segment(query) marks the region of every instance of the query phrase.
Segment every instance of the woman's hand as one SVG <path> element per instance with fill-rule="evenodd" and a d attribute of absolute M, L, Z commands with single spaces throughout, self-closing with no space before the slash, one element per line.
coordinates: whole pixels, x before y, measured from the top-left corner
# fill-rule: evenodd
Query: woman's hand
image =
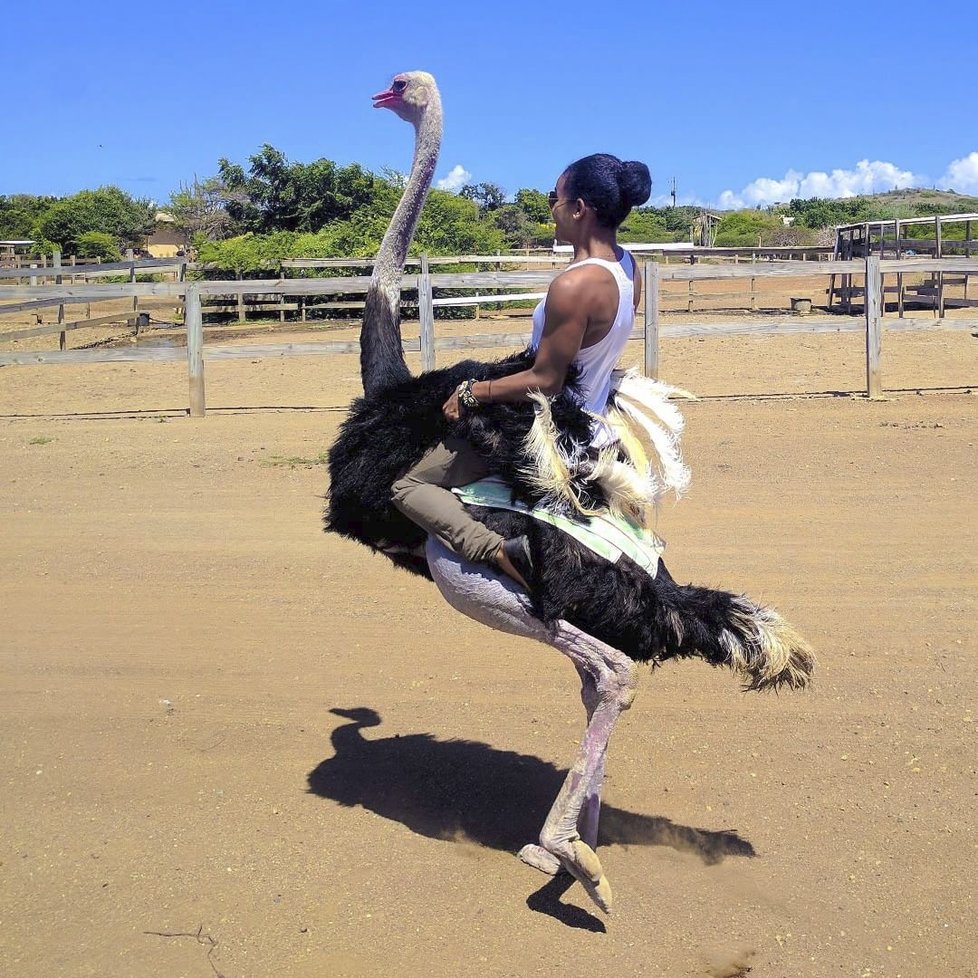
<path fill-rule="evenodd" d="M 450 421 L 458 421 L 461 416 L 461 408 L 459 402 L 458 391 L 456 388 L 442 407 L 443 415 Z"/>

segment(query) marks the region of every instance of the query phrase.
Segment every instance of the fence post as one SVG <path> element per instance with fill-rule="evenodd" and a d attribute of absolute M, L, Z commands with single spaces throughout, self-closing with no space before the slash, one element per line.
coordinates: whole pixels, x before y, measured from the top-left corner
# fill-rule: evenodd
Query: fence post
<path fill-rule="evenodd" d="M 130 248 L 126 250 L 126 261 L 131 262 L 129 280 L 130 284 L 136 284 L 136 268 L 134 250 Z M 138 297 L 134 292 L 132 300 L 133 305 L 132 307 L 134 315 L 138 313 Z"/>
<path fill-rule="evenodd" d="M 421 365 L 424 372 L 435 368 L 434 329 L 433 296 L 427 255 L 421 255 L 421 273 L 418 280 L 418 290 Z"/>
<path fill-rule="evenodd" d="M 187 263 L 185 259 L 179 266 L 179 270 L 175 278 L 175 280 L 181 283 L 186 281 Z M 177 315 L 182 311 L 178 304 L 174 310 L 174 314 Z M 183 311 L 185 317 L 185 301 Z"/>
<path fill-rule="evenodd" d="M 879 256 L 871 255 L 865 259 L 865 288 L 867 392 L 870 399 L 880 399 L 882 395 L 881 364 L 882 297 L 882 286 Z"/>
<path fill-rule="evenodd" d="M 55 277 L 55 283 L 59 285 L 63 284 L 63 278 L 61 274 L 62 257 L 59 249 L 54 249 L 53 252 L 52 264 L 57 273 Z M 63 324 L 65 316 L 65 307 L 62 302 L 58 307 L 57 320 L 59 324 Z M 66 332 L 62 331 L 59 335 L 59 350 L 65 350 L 66 346 Z"/>
<path fill-rule="evenodd" d="M 239 323 L 244 323 L 246 320 L 246 312 L 244 302 L 244 295 L 243 291 L 238 291 L 237 296 L 237 314 Z M 243 281 L 243 272 L 237 270 L 236 275 L 238 282 Z"/>
<path fill-rule="evenodd" d="M 202 310 L 198 284 L 188 284 L 185 296 L 185 322 L 187 333 L 187 344 L 190 402 L 190 417 L 205 417 L 205 397 L 203 351 Z"/>
<path fill-rule="evenodd" d="M 286 297 L 285 293 L 279 293 L 279 323 L 285 323 L 285 307 Z M 286 277 L 286 269 L 282 266 L 280 260 L 279 273 L 279 279 L 283 281 Z"/>
<path fill-rule="evenodd" d="M 644 279 L 645 296 L 644 311 L 645 327 L 644 344 L 645 376 L 658 380 L 659 346 L 660 290 L 660 279 L 658 263 L 654 261 L 645 261 Z"/>

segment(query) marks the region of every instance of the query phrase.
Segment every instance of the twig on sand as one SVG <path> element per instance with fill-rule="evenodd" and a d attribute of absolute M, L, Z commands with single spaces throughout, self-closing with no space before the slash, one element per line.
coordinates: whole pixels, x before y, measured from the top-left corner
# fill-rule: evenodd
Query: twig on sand
<path fill-rule="evenodd" d="M 203 923 L 196 932 L 166 932 L 144 931 L 144 934 L 166 938 L 195 938 L 197 943 L 208 947 L 207 958 L 217 978 L 226 978 L 213 961 L 212 956 L 218 946 L 218 942 L 212 935 L 203 933 Z"/>

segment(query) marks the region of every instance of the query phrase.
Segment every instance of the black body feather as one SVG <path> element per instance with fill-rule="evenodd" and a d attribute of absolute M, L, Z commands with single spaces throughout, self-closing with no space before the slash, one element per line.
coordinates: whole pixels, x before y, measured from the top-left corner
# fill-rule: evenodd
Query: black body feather
<path fill-rule="evenodd" d="M 392 507 L 391 487 L 424 453 L 451 434 L 463 437 L 493 462 L 493 469 L 513 487 L 513 495 L 532 506 L 538 494 L 522 473 L 526 462 L 520 448 L 534 418 L 532 403 L 492 405 L 450 424 L 440 409 L 461 380 L 496 378 L 525 369 L 533 362 L 530 350 L 494 363 L 468 361 L 395 383 L 368 397 L 356 398 L 328 456 L 330 479 L 324 529 L 346 536 L 384 554 L 398 566 L 430 578 L 423 552 L 426 533 Z M 471 507 L 473 516 L 506 538 L 525 533 L 530 541 L 535 570 L 530 585 L 535 613 L 548 624 L 562 618 L 641 662 L 696 654 L 717 665 L 729 664 L 729 651 L 719 642 L 724 630 L 740 631 L 730 612 L 737 597 L 726 592 L 675 584 L 662 562 L 654 579 L 623 555 L 614 565 L 551 526 L 520 513 Z M 583 445 L 590 440 L 590 422 L 568 390 L 553 401 L 553 416 L 563 439 Z"/>

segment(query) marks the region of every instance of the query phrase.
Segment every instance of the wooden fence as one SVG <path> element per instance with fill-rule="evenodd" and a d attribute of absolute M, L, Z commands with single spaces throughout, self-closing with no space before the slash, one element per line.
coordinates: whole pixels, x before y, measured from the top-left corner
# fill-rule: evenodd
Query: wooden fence
<path fill-rule="evenodd" d="M 45 258 L 42 265 L 37 262 L 13 268 L 0 268 L 0 299 L 16 297 L 10 282 L 22 285 L 26 279 L 29 287 L 36 287 L 41 280 L 52 280 L 55 286 L 66 284 L 76 286 L 79 281 L 87 285 L 94 279 L 128 277 L 130 283 L 136 283 L 138 276 L 172 274 L 175 283 L 185 281 L 188 265 L 187 259 L 133 259 L 131 251 L 125 262 L 77 264 L 73 257 L 70 264 L 62 264 L 60 252 L 55 251 L 50 266 Z M 28 334 L 21 330 L 19 334 L 0 334 L 0 339 L 19 339 L 26 335 L 43 335 L 49 332 L 61 332 L 61 348 L 65 349 L 65 331 L 121 321 L 119 316 L 91 318 L 91 304 L 100 300 L 100 293 L 91 289 L 87 295 L 84 290 L 66 301 L 59 298 L 36 298 L 21 302 L 0 304 L 0 313 L 8 314 L 28 311 L 34 313 L 40 323 L 40 311 L 57 306 L 57 325 L 64 325 L 60 331 L 41 327 Z M 66 307 L 71 305 L 86 305 L 86 316 L 66 324 Z M 145 324 L 138 310 L 138 297 L 133 296 L 132 316 L 121 320 L 134 320 L 130 325 L 141 326 Z"/>
<path fill-rule="evenodd" d="M 79 283 L 128 274 L 131 283 L 139 276 L 163 274 L 181 282 L 190 271 L 207 276 L 209 267 L 179 259 L 128 260 L 112 263 L 63 264 L 57 253 L 50 264 L 43 258 L 20 268 L 0 269 L 0 285 L 15 281 L 34 285 L 46 281 Z M 311 314 L 360 311 L 364 303 L 339 294 L 310 303 L 304 295 L 272 294 L 237 286 L 225 293 L 217 292 L 202 296 L 204 317 L 230 314 L 244 324 L 250 315 L 263 319 L 275 318 L 284 323 L 292 315 L 305 324 Z M 649 254 L 662 264 L 704 262 L 767 265 L 775 260 L 826 261 L 828 249 L 802 248 L 714 248 L 632 244 L 638 258 Z M 662 311 L 687 311 L 716 308 L 717 301 L 731 300 L 726 307 L 755 311 L 772 295 L 757 287 L 765 273 L 744 279 L 733 292 L 719 293 L 714 290 L 701 294 L 692 279 L 683 293 L 663 296 Z M 565 250 L 558 249 L 540 253 L 447 256 L 428 258 L 429 266 L 451 267 L 466 264 L 497 271 L 518 266 L 555 271 L 570 260 Z M 269 264 L 268 276 L 288 277 L 293 273 L 327 269 L 335 271 L 371 270 L 373 258 L 280 259 Z M 48 298 L 0 306 L 0 313 L 31 311 L 41 323 L 44 309 L 60 304 Z M 498 309 L 506 298 L 492 295 L 458 304 L 473 306 L 476 320 L 486 305 Z M 861 294 L 849 277 L 833 292 L 848 305 Z M 92 296 L 76 295 L 69 304 L 86 304 L 86 318 L 91 319 Z M 422 258 L 408 258 L 406 268 L 419 269 Z M 830 304 L 834 294 L 830 289 L 818 289 L 818 296 L 829 295 Z M 260 287 L 264 281 L 238 278 L 238 282 L 256 281 Z M 812 293 L 813 303 L 820 306 L 823 302 Z M 59 321 L 64 320 L 64 308 L 58 308 Z M 920 295 L 927 291 L 926 286 L 915 289 Z M 133 313 L 139 313 L 138 304 L 134 304 Z M 436 300 L 435 306 L 448 304 Z"/>
<path fill-rule="evenodd" d="M 978 213 L 937 214 L 931 217 L 891 218 L 837 226 L 834 257 L 842 260 L 862 258 L 875 253 L 881 258 L 925 255 L 936 258 L 962 255 L 969 258 L 978 252 L 978 241 L 973 234 L 973 229 L 978 232 Z M 912 238 L 908 233 L 912 228 L 915 232 L 933 226 L 933 236 L 923 237 L 916 233 Z M 948 237 L 947 228 L 956 226 L 960 229 L 963 237 Z"/>
<path fill-rule="evenodd" d="M 883 275 L 930 271 L 978 274 L 978 259 L 957 258 L 885 261 L 874 255 L 861 262 L 789 262 L 759 265 L 666 265 L 647 260 L 644 266 L 645 302 L 642 325 L 634 330 L 631 339 L 643 341 L 645 373 L 657 376 L 660 340 L 679 337 L 862 331 L 866 338 L 866 388 L 870 398 L 882 395 L 881 351 L 883 326 L 891 330 L 978 329 L 978 320 L 937 318 L 883 319 Z M 179 282 L 131 282 L 93 285 L 65 283 L 5 286 L 1 293 L 10 299 L 55 304 L 125 298 L 165 297 L 184 301 L 187 348 L 121 349 L 1 353 L 0 365 L 177 360 L 187 356 L 190 394 L 190 414 L 196 418 L 205 414 L 204 360 L 359 353 L 359 341 L 300 343 L 240 347 L 203 345 L 203 299 L 215 295 L 263 294 L 289 296 L 366 294 L 369 276 L 339 278 Z M 753 277 L 796 278 L 840 274 L 863 276 L 863 314 L 860 318 L 793 316 L 766 316 L 760 319 L 728 318 L 717 322 L 661 324 L 661 284 L 666 281 L 734 280 Z M 435 337 L 434 308 L 439 305 L 465 305 L 477 302 L 525 300 L 543 295 L 556 271 L 549 269 L 512 272 L 492 271 L 432 274 L 427 258 L 421 258 L 420 274 L 403 276 L 402 290 L 417 291 L 420 316 L 420 336 L 402 341 L 405 352 L 419 353 L 424 370 L 435 367 L 437 351 L 524 346 L 530 336 L 527 332 Z M 480 292 L 474 296 L 434 297 L 437 289 L 460 289 Z"/>

